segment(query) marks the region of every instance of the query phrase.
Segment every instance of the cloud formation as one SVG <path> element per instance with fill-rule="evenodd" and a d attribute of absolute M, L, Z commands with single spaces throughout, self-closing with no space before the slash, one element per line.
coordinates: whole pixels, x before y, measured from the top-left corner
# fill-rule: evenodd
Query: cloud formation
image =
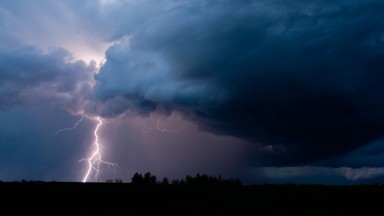
<path fill-rule="evenodd" d="M 110 31 L 103 21 L 107 19 L 103 15 L 104 8 L 99 1 L 94 1 L 86 0 L 81 2 L 72 0 L 54 2 L 47 0 L 38 0 L 33 2 L 24 0 L 11 1 L 5 0 L 1 2 L 0 19 L 0 27 L 2 31 L 0 34 L 0 38 L 3 42 L 0 46 L 6 46 L 13 50 L 16 41 L 24 44 L 38 47 L 42 49 L 47 49 L 50 47 L 61 47 L 70 50 L 71 54 L 77 59 L 81 59 L 88 62 L 92 59 L 98 63 L 103 60 L 104 52 L 108 44 L 103 39 L 108 37 Z"/>
<path fill-rule="evenodd" d="M 304 166 L 296 172 L 305 175 L 314 167 L 318 167 L 322 176 L 335 172 L 344 181 L 346 177 L 340 170 L 320 167 L 353 167 L 354 172 L 369 176 L 373 169 L 381 177 L 382 169 L 358 168 L 382 166 L 384 126 L 383 74 L 384 64 L 384 3 L 378 0 L 356 1 L 315 1 L 251 0 L 243 1 L 221 0 L 139 0 L 83 0 L 49 1 L 5 0 L 0 3 L 0 113 L 11 121 L 25 112 L 37 119 L 45 115 L 57 118 L 57 122 L 45 120 L 49 132 L 73 124 L 78 118 L 67 113 L 84 113 L 89 117 L 99 114 L 116 127 L 107 132 L 122 131 L 112 138 L 121 152 L 129 139 L 140 149 L 146 146 L 164 154 L 152 164 L 171 163 L 168 156 L 181 141 L 184 145 L 182 153 L 190 156 L 190 149 L 199 149 L 215 142 L 227 143 L 229 149 L 218 161 L 237 151 L 231 145 L 239 142 L 239 149 L 247 148 L 251 166 Z M 174 138 L 163 139 L 172 144 L 162 149 L 151 146 L 159 137 L 147 139 L 125 131 L 161 113 L 171 119 L 175 113 L 181 114 L 185 120 L 195 123 L 198 127 Z M 43 136 L 42 130 L 37 135 L 16 131 L 22 128 L 14 127 L 0 135 L 2 148 L 8 148 L 8 143 L 19 144 L 28 143 L 35 147 L 48 145 L 54 138 L 38 140 L 33 137 Z M 90 120 L 79 136 L 70 142 L 89 144 L 92 138 L 87 136 L 93 125 Z M 26 107 L 43 107 L 48 110 L 36 115 Z M 132 123 L 122 123 L 125 114 L 134 115 Z M 216 155 L 220 148 L 215 145 L 206 158 Z M 186 147 L 193 144 L 189 137 L 194 137 L 199 144 L 193 147 Z M 279 168 L 266 168 L 265 172 L 280 172 Z M 61 108 L 59 115 L 49 107 Z M 194 169 L 201 169 L 205 162 L 201 162 Z M 99 63 L 105 55 L 105 62 L 100 68 Z M 187 166 L 180 165 L 180 174 Z M 35 122 L 28 124 L 31 129 L 35 127 Z M 233 157 L 244 163 L 244 158 Z"/>
<path fill-rule="evenodd" d="M 287 2 L 281 1 L 163 1 L 156 3 L 149 1 L 135 1 L 120 2 L 119 8 L 114 11 L 116 23 L 115 39 L 126 38 L 112 46 L 106 51 L 107 60 L 96 77 L 97 82 L 96 93 L 101 102 L 96 110 L 103 116 L 114 116 L 128 111 L 146 115 L 159 110 L 178 111 L 207 131 L 239 137 L 262 146 L 271 146 L 274 154 L 263 154 L 257 159 L 263 164 L 275 165 L 302 164 L 324 160 L 343 154 L 381 138 L 384 134 L 382 71 L 384 67 L 384 27 L 383 2 L 372 0 L 363 2 L 357 1 L 339 1 L 330 3 L 325 1 Z"/>
<path fill-rule="evenodd" d="M 16 105 L 23 105 L 43 103 L 52 105 L 61 106 L 65 109 L 74 111 L 79 109 L 83 106 L 82 104 L 89 93 L 91 86 L 90 80 L 95 69 L 95 65 L 88 65 L 82 61 L 74 61 L 68 51 L 61 48 L 52 48 L 46 51 L 40 50 L 38 48 L 27 46 L 22 46 L 17 49 L 9 50 L 0 50 L 0 109 L 6 109 Z"/>

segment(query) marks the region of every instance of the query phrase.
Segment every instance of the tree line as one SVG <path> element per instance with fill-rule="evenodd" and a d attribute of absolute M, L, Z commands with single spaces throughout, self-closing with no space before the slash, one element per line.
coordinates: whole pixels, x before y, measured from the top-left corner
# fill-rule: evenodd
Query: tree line
<path fill-rule="evenodd" d="M 242 182 L 238 179 L 224 179 L 220 176 L 214 176 L 203 174 L 198 173 L 194 176 L 188 175 L 183 179 L 177 179 L 169 180 L 166 176 L 160 180 L 154 175 L 149 172 L 143 174 L 136 172 L 131 179 L 131 184 L 140 185 L 236 185 L 241 186 Z M 109 179 L 104 182 L 108 183 L 124 183 L 122 179 L 118 178 L 114 179 Z M 25 182 L 41 183 L 45 181 L 37 180 L 27 180 L 23 179 L 20 182 L 24 183 Z M 0 183 L 4 182 L 0 180 Z M 13 182 L 19 182 L 18 180 Z M 55 180 L 50 182 L 56 182 Z"/>
<path fill-rule="evenodd" d="M 242 182 L 238 179 L 224 179 L 220 176 L 214 176 L 203 174 L 202 175 L 198 173 L 194 176 L 188 175 L 183 179 L 175 179 L 171 181 L 166 177 L 165 177 L 160 180 L 154 175 L 149 172 L 143 174 L 136 172 L 131 179 L 131 184 L 136 184 L 159 185 L 213 185 L 237 185 L 241 186 Z M 119 180 L 118 179 L 117 183 L 123 181 Z"/>

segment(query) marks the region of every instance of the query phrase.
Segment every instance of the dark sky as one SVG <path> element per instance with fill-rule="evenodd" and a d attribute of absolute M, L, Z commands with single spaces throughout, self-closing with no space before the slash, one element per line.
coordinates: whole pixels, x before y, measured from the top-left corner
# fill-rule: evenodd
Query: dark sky
<path fill-rule="evenodd" d="M 80 160 L 89 156 L 93 150 L 95 119 L 99 115 L 104 122 L 99 131 L 102 159 L 119 165 L 112 166 L 102 163 L 98 182 L 110 178 L 120 178 L 129 181 L 133 173 L 149 171 L 161 177 L 180 178 L 197 172 L 239 178 L 245 182 L 352 183 L 380 179 L 384 174 L 384 84 L 384 3 L 379 0 L 314 1 L 250 0 L 233 1 L 229 0 L 85 0 L 50 1 L 5 0 L 0 3 L 0 163 L 0 180 L 32 179 L 66 181 L 81 181 L 87 169 L 87 162 Z M 77 128 L 56 133 L 60 129 L 73 127 L 84 116 Z M 96 181 L 92 173 L 89 181 Z"/>

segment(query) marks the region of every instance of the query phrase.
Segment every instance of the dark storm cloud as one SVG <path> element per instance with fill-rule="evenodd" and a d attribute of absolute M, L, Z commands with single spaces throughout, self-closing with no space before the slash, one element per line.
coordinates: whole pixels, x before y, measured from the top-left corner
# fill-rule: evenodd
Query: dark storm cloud
<path fill-rule="evenodd" d="M 37 104 L 57 105 L 62 107 L 63 109 L 75 111 L 80 108 L 90 89 L 90 85 L 89 80 L 91 80 L 92 74 L 95 69 L 93 65 L 88 65 L 81 61 L 74 61 L 69 52 L 61 48 L 50 48 L 47 52 L 31 46 L 22 46 L 12 49 L 0 49 L 0 109 L 6 109 L 16 105 Z"/>
<path fill-rule="evenodd" d="M 162 1 L 154 3 L 149 1 L 119 3 L 118 7 L 110 8 L 114 25 L 118 29 L 111 39 L 121 39 L 106 51 L 107 61 L 96 77 L 97 81 L 96 94 L 102 102 L 94 109 L 104 116 L 113 116 L 129 111 L 145 115 L 160 110 L 167 111 L 174 110 L 183 113 L 185 117 L 197 123 L 202 129 L 216 133 L 236 136 L 271 149 L 264 152 L 257 152 L 260 163 L 272 165 L 299 164 L 320 161 L 340 155 L 384 137 L 384 125 L 383 75 L 384 67 L 384 3 L 375 0 L 369 1 L 291 1 L 270 1 Z"/>
<path fill-rule="evenodd" d="M 382 139 L 363 146 L 359 148 L 355 149 L 340 157 L 334 158 L 330 160 L 321 161 L 316 164 L 323 166 L 339 167 L 348 164 L 349 167 L 356 168 L 361 167 L 362 164 L 369 167 L 383 167 L 384 165 L 383 154 L 384 156 L 384 143 Z"/>

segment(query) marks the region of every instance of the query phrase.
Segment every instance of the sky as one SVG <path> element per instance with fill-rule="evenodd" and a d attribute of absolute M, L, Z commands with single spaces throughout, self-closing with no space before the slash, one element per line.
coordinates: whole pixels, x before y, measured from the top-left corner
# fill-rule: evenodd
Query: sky
<path fill-rule="evenodd" d="M 129 182 L 134 173 L 150 172 L 160 178 L 175 179 L 198 173 L 239 179 L 244 183 L 305 183 L 328 184 L 384 183 L 384 35 L 384 3 L 380 0 L 293 1 L 275 0 L 85 0 L 81 1 L 71 0 L 1 0 L 0 8 L 0 180 L 83 181 L 88 169 L 87 160 L 95 150 L 97 117 L 101 118 L 103 123 L 97 131 L 102 162 L 98 174 L 92 169 L 87 181 L 104 181 L 117 178 Z"/>

